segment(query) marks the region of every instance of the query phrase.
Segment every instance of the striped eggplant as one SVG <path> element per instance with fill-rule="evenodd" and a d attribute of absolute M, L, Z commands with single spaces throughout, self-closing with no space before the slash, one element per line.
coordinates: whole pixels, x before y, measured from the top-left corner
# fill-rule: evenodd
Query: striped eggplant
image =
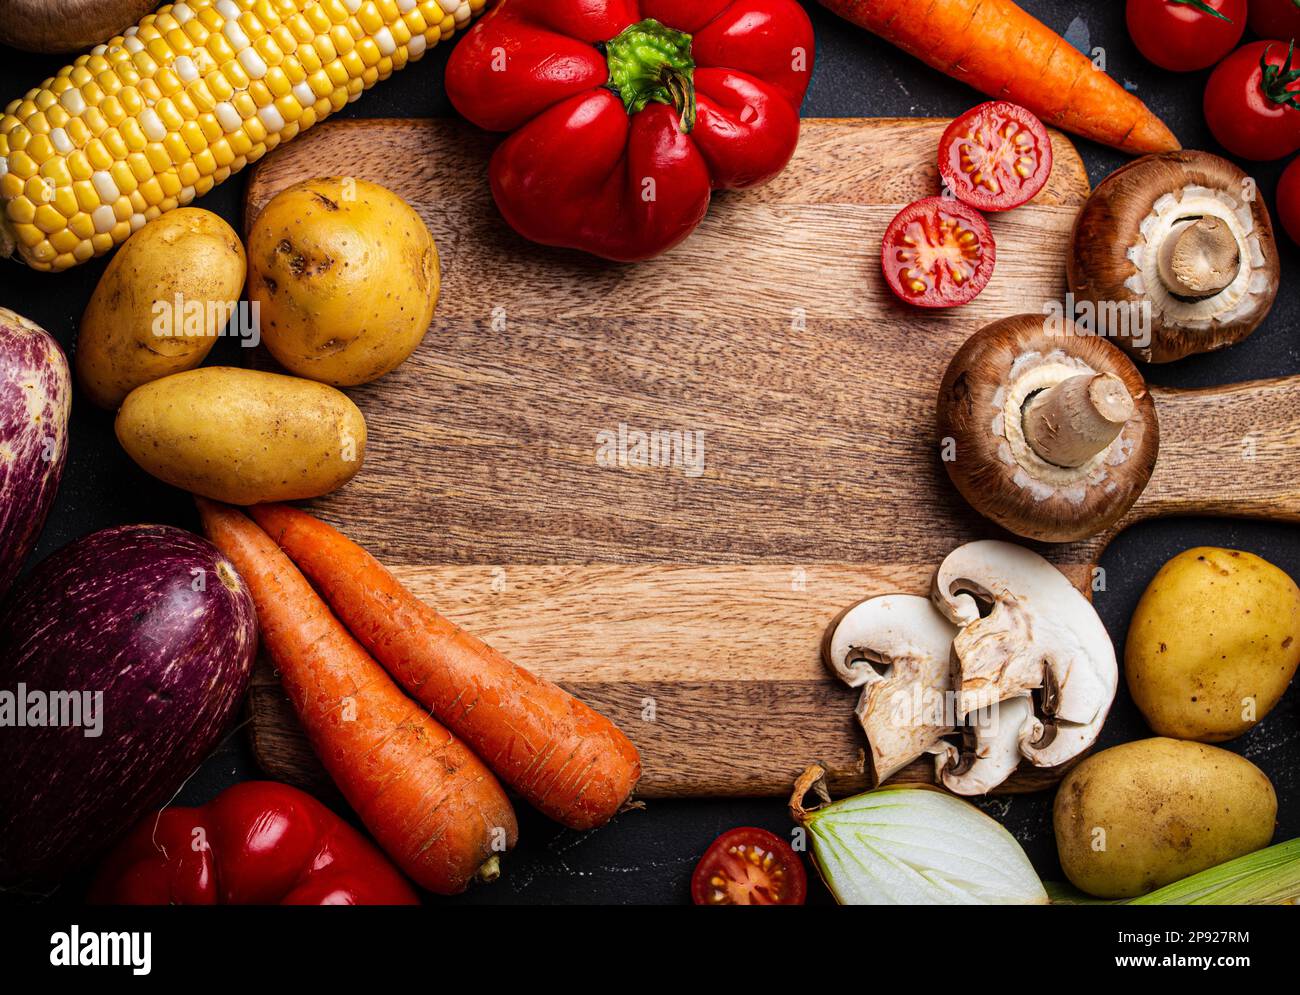
<path fill-rule="evenodd" d="M 106 529 L 62 547 L 19 583 L 0 615 L 0 884 L 34 884 L 55 880 L 96 855 L 148 811 L 164 803 L 220 739 L 248 686 L 256 650 L 257 626 L 251 595 L 231 564 L 207 540 L 170 526 L 142 525 Z"/>
<path fill-rule="evenodd" d="M 6 594 L 37 540 L 54 499 L 66 462 L 71 389 L 68 361 L 58 343 L 42 328 L 12 311 L 0 307 L 0 600 Z"/>

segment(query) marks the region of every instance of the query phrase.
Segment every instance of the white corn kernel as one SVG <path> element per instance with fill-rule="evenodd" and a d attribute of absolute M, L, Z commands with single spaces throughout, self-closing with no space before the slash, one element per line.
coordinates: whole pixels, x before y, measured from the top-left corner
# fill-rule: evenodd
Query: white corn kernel
<path fill-rule="evenodd" d="M 105 202 L 116 201 L 121 194 L 116 183 L 107 171 L 96 171 L 92 176 L 92 183 L 100 200 Z"/>
<path fill-rule="evenodd" d="M 139 122 L 145 135 L 150 141 L 159 142 L 166 138 L 167 130 L 157 112 L 151 107 L 145 107 L 139 115 Z"/>
<path fill-rule="evenodd" d="M 284 119 L 274 104 L 269 104 L 258 110 L 258 116 L 269 132 L 276 133 L 283 129 L 284 125 Z"/>
<path fill-rule="evenodd" d="M 107 204 L 102 204 L 92 212 L 91 217 L 96 232 L 100 234 L 106 234 L 116 225 L 116 218 L 112 206 Z"/>
<path fill-rule="evenodd" d="M 226 133 L 232 133 L 242 127 L 242 119 L 234 105 L 227 101 L 221 101 L 214 107 L 214 114 L 219 124 Z"/>
<path fill-rule="evenodd" d="M 251 47 L 246 47 L 238 53 L 238 62 L 251 79 L 261 79 L 266 75 L 268 70 L 265 62 L 257 51 Z"/>

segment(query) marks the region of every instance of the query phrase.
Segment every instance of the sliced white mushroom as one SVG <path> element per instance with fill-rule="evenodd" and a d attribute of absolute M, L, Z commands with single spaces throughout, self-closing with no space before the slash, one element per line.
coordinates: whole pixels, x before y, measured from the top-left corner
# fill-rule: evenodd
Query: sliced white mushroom
<path fill-rule="evenodd" d="M 980 795 L 988 793 L 1008 779 L 1018 766 L 1022 756 L 1030 744 L 1042 736 L 1044 726 L 1035 716 L 1031 699 L 1027 695 L 984 707 L 969 715 L 963 730 L 969 745 L 964 749 L 948 742 L 944 752 L 936 757 L 936 778 L 949 790 L 962 795 Z"/>
<path fill-rule="evenodd" d="M 926 598 L 908 595 L 887 595 L 862 602 L 845 611 L 829 630 L 822 649 L 826 665 L 849 686 L 863 688 L 856 713 L 868 740 L 875 783 L 879 784 L 914 759 L 927 753 L 947 753 L 942 738 L 953 732 L 951 702 L 952 680 L 951 650 L 955 629 Z"/>
<path fill-rule="evenodd" d="M 1029 699 L 1041 728 L 1020 742 L 1020 753 L 1038 766 L 1056 766 L 1078 755 L 1096 740 L 1115 695 L 1119 675 L 1113 645 L 1093 606 L 1058 570 L 1033 551 L 1003 541 L 979 541 L 959 547 L 947 557 L 935 575 L 931 598 L 940 611 L 959 628 L 952 648 L 958 663 L 956 713 L 959 720 L 1007 699 Z"/>

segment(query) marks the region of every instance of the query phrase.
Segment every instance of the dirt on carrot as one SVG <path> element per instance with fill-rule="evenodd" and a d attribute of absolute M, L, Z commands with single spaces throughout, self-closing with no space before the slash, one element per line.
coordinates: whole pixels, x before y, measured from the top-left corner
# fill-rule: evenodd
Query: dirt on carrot
<path fill-rule="evenodd" d="M 1092 60 L 1010 0 L 820 0 L 832 12 L 872 32 L 937 69 L 997 99 L 1005 99 L 1026 107 L 1048 124 L 1136 155 L 1175 150 L 1181 147 L 1169 128 L 1140 101 L 1093 64 Z"/>
<path fill-rule="evenodd" d="M 311 580 L 355 636 L 405 688 L 474 749 L 502 779 L 547 816 L 571 828 L 584 829 L 604 824 L 626 804 L 640 775 L 640 755 L 629 739 L 608 719 L 552 683 L 520 667 L 416 598 L 374 557 L 332 527 L 293 507 L 261 504 L 249 512 Z"/>
<path fill-rule="evenodd" d="M 349 633 L 271 538 L 239 510 L 196 498 L 206 536 L 229 558 L 250 588 L 256 607 L 261 638 L 317 756 L 378 843 L 410 878 L 439 895 L 461 892 L 473 878 L 490 879 L 499 871 L 499 857 L 517 842 L 517 822 L 512 808 L 495 776 L 470 749 L 402 692 L 383 669 Z"/>

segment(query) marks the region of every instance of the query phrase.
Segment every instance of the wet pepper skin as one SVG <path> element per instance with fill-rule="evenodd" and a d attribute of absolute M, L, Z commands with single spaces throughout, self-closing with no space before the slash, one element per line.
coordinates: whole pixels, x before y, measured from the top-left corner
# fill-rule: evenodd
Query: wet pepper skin
<path fill-rule="evenodd" d="M 712 190 L 752 187 L 770 180 L 787 165 L 797 145 L 800 107 L 813 69 L 814 39 L 808 16 L 794 0 L 578 0 L 503 0 L 455 48 L 447 68 L 446 89 L 456 109 L 480 128 L 511 133 L 494 152 L 489 170 L 492 193 L 505 220 L 524 237 L 543 244 L 576 248 L 616 261 L 637 261 L 658 255 L 684 239 L 705 216 Z M 624 29 L 647 26 L 667 33 L 690 47 L 686 62 L 675 60 L 677 90 L 666 100 L 662 91 L 639 108 L 628 106 L 639 90 L 611 82 L 611 69 Z M 646 47 L 627 45 L 633 64 L 653 75 L 659 64 L 645 62 Z"/>
<path fill-rule="evenodd" d="M 167 809 L 143 819 L 104 861 L 87 899 L 94 904 L 153 905 L 273 904 L 308 905 L 419 904 L 412 887 L 373 844 L 314 798 L 285 784 L 253 781 L 233 785 L 204 807 Z"/>

